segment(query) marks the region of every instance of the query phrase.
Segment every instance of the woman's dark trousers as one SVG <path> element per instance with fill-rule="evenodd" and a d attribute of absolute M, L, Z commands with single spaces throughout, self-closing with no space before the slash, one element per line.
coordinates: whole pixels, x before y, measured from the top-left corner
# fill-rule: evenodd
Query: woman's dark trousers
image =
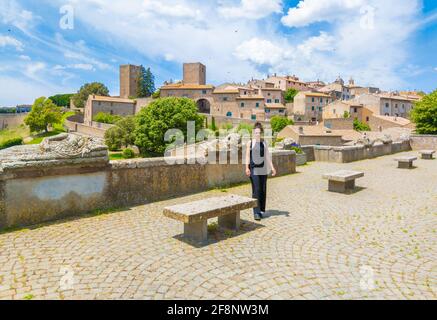
<path fill-rule="evenodd" d="M 257 175 L 253 174 L 253 170 L 251 170 L 250 181 L 251 179 L 252 189 L 252 198 L 256 198 L 258 201 L 258 206 L 254 208 L 253 207 L 253 211 L 254 215 L 259 215 L 261 211 L 265 213 L 266 197 L 266 191 L 267 175 Z"/>

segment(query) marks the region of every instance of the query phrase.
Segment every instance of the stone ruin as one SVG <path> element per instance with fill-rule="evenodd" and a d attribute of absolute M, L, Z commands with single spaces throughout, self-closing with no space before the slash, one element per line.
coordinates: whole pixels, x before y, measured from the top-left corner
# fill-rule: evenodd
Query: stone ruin
<path fill-rule="evenodd" d="M 64 133 L 51 137 L 45 138 L 41 144 L 37 145 L 24 145 L 11 147 L 0 151 L 0 172 L 6 169 L 11 169 L 37 167 L 48 167 L 58 165 L 92 165 L 94 166 L 108 163 L 109 159 L 107 147 L 101 139 L 73 134 Z"/>

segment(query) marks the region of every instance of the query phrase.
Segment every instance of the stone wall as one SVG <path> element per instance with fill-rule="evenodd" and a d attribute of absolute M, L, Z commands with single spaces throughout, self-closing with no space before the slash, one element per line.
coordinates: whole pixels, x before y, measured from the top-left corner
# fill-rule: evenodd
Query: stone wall
<path fill-rule="evenodd" d="M 0 130 L 7 129 L 5 128 L 15 127 L 20 125 L 24 123 L 24 119 L 27 115 L 27 113 L 21 113 L 19 114 L 0 114 Z"/>
<path fill-rule="evenodd" d="M 234 183 L 249 182 L 248 178 L 245 174 L 243 164 L 189 164 L 185 163 L 170 165 L 162 158 L 122 160 L 120 161 L 100 162 L 81 164 L 72 163 L 51 165 L 45 162 L 42 169 L 41 164 L 16 168 L 0 168 L 0 228 L 33 224 L 80 214 L 96 209 L 130 206 L 199 192 L 216 187 L 227 186 Z M 272 158 L 279 175 L 289 174 L 296 172 L 296 155 L 294 151 L 273 151 Z"/>
<path fill-rule="evenodd" d="M 367 159 L 411 150 L 410 143 L 409 141 L 404 141 L 402 142 L 396 142 L 384 144 L 380 144 L 369 147 L 361 146 L 343 146 L 339 147 L 329 146 L 314 146 L 314 151 L 315 161 L 344 163 Z"/>
<path fill-rule="evenodd" d="M 410 138 L 410 143 L 413 150 L 419 150 L 426 149 L 437 150 L 437 135 L 411 135 Z"/>
<path fill-rule="evenodd" d="M 324 119 L 324 126 L 331 129 L 336 130 L 353 130 L 353 118 L 349 117 L 351 118 L 336 118 Z"/>

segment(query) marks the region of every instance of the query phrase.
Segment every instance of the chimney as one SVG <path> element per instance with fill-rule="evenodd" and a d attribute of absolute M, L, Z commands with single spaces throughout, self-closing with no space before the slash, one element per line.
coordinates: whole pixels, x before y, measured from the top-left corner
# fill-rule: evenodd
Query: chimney
<path fill-rule="evenodd" d="M 299 134 L 304 134 L 304 130 L 302 126 L 300 126 L 299 129 Z"/>

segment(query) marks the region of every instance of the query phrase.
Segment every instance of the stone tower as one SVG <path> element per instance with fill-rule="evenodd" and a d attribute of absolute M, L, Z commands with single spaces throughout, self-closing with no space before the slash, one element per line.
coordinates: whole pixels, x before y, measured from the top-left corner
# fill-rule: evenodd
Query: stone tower
<path fill-rule="evenodd" d="M 205 85 L 206 83 L 206 66 L 201 63 L 197 62 L 198 63 L 184 63 L 183 66 L 183 83 L 186 84 L 190 84 Z"/>
<path fill-rule="evenodd" d="M 120 65 L 120 97 L 124 98 L 128 98 L 132 96 L 137 96 L 137 77 L 141 66 L 132 65 L 128 64 L 129 65 Z"/>

